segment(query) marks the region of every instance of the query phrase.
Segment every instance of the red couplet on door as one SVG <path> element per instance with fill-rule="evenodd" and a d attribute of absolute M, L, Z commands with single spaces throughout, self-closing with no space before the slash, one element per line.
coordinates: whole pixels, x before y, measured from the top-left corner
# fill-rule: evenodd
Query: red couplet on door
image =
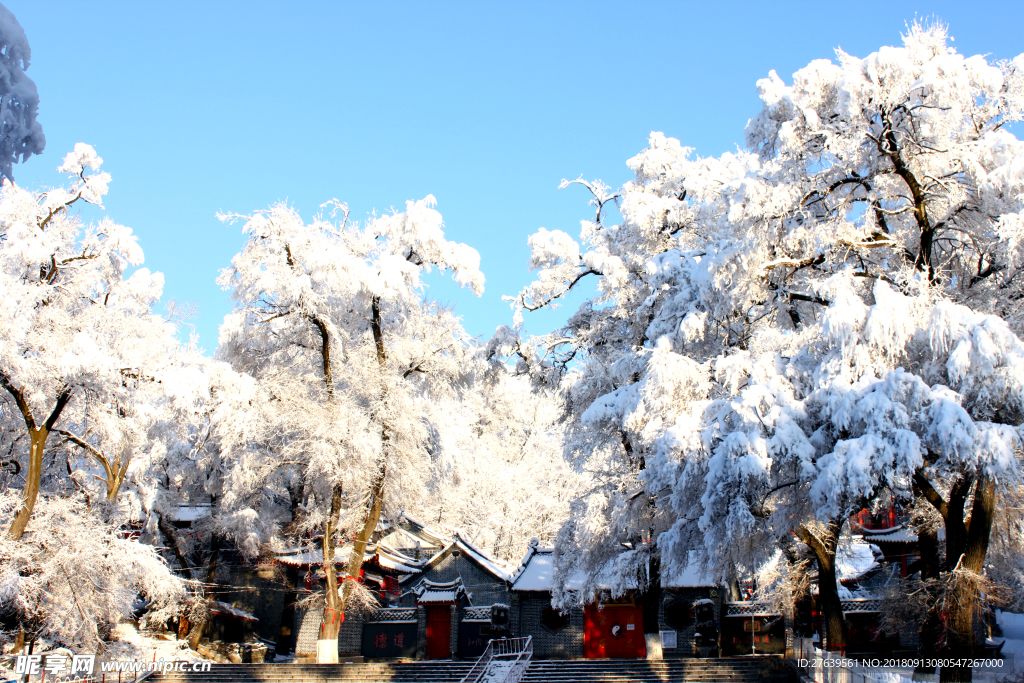
<path fill-rule="evenodd" d="M 426 654 L 427 659 L 447 659 L 451 657 L 450 644 L 451 622 L 451 611 L 448 605 L 427 607 Z"/>
<path fill-rule="evenodd" d="M 600 610 L 595 603 L 585 606 L 584 615 L 584 658 L 646 658 L 646 644 L 643 629 L 643 607 L 628 605 L 606 605 Z"/>

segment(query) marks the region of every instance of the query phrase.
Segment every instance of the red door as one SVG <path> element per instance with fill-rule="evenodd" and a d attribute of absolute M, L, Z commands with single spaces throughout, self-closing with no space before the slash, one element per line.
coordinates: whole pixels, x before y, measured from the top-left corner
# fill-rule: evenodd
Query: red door
<path fill-rule="evenodd" d="M 427 607 L 426 654 L 427 659 L 448 659 L 451 655 L 450 649 L 451 611 L 449 605 Z"/>
<path fill-rule="evenodd" d="M 585 606 L 584 615 L 584 658 L 646 658 L 646 644 L 643 629 L 643 607 L 630 605 L 606 605 L 600 610 L 595 603 Z"/>

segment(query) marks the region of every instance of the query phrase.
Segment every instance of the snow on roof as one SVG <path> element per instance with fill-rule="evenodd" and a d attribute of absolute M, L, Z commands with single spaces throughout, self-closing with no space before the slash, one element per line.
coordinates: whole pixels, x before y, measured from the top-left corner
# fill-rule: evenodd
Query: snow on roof
<path fill-rule="evenodd" d="M 413 590 L 417 595 L 417 602 L 422 604 L 453 603 L 457 601 L 459 597 L 465 593 L 465 589 L 460 578 L 449 582 L 433 582 L 426 579 Z"/>
<path fill-rule="evenodd" d="M 409 575 L 421 573 L 425 562 L 415 560 L 397 551 L 379 544 L 368 544 L 366 548 L 366 562 L 374 561 L 382 568 Z M 276 560 L 288 566 L 299 567 L 323 565 L 323 554 L 322 549 L 313 547 L 306 548 L 289 548 L 275 554 Z M 352 548 L 351 544 L 335 548 L 335 564 L 347 562 Z"/>
<path fill-rule="evenodd" d="M 420 573 L 425 565 L 425 561 L 418 561 L 380 543 L 378 547 L 376 558 L 377 563 L 383 568 L 407 574 L 413 574 Z"/>
<path fill-rule="evenodd" d="M 225 602 L 217 601 L 210 601 L 210 612 L 213 614 L 218 614 L 240 619 L 251 622 L 257 622 L 260 620 L 249 612 L 233 606 Z"/>
<path fill-rule="evenodd" d="M 862 535 L 872 543 L 916 543 L 918 540 L 918 535 L 914 532 L 905 528 L 902 524 L 889 529 L 879 530 L 861 529 Z"/>
<path fill-rule="evenodd" d="M 840 543 L 836 552 L 836 569 L 839 581 L 855 580 L 879 566 L 875 558 L 875 551 L 881 552 L 877 547 L 865 542 L 860 536 L 854 536 L 849 543 Z"/>
<path fill-rule="evenodd" d="M 398 521 L 398 526 L 405 531 L 435 547 L 442 547 L 446 545 L 448 541 L 445 537 L 429 529 L 422 523 L 410 517 L 403 512 Z"/>
<path fill-rule="evenodd" d="M 455 538 L 455 545 L 461 550 L 470 558 L 490 573 L 503 581 L 507 582 L 511 580 L 511 573 L 494 559 L 482 551 L 476 548 L 461 532 L 457 532 Z"/>
<path fill-rule="evenodd" d="M 433 591 L 429 590 L 423 592 L 419 597 L 417 602 L 425 604 L 438 603 L 452 603 L 457 601 L 458 596 L 455 591 Z"/>
<path fill-rule="evenodd" d="M 550 592 L 554 573 L 553 560 L 554 548 L 546 547 L 531 546 L 523 561 L 522 566 L 514 575 L 512 587 L 512 591 L 529 591 Z M 566 584 L 567 590 L 579 590 L 583 584 L 583 577 L 575 574 Z"/>
<path fill-rule="evenodd" d="M 177 505 L 169 517 L 172 522 L 192 522 L 210 516 L 212 508 L 211 504 L 201 504 L 197 505 Z"/>
<path fill-rule="evenodd" d="M 427 571 L 437 565 L 446 558 L 452 555 L 453 550 L 458 550 L 470 560 L 499 580 L 508 583 L 511 579 L 511 572 L 483 551 L 477 548 L 458 532 L 454 541 L 447 545 L 439 552 L 422 565 L 421 571 Z M 403 582 L 409 580 L 410 576 L 400 578 Z"/>
<path fill-rule="evenodd" d="M 299 567 L 318 565 L 323 564 L 323 553 L 322 549 L 314 548 L 308 548 L 295 552 L 289 552 L 281 553 L 276 555 L 276 560 L 288 566 Z M 351 550 L 351 546 L 335 547 L 335 564 L 347 561 Z M 371 546 L 368 546 L 367 551 L 368 555 L 372 553 Z"/>
<path fill-rule="evenodd" d="M 680 571 L 670 576 L 663 572 L 661 578 L 661 586 L 667 588 L 700 587 L 716 587 L 719 582 L 707 576 L 701 568 L 695 551 L 689 551 L 687 558 L 687 563 Z"/>
<path fill-rule="evenodd" d="M 385 531 L 381 537 L 380 542 L 385 543 L 391 547 L 397 549 L 413 549 L 417 548 L 432 549 L 439 547 L 437 544 L 426 540 L 406 530 L 399 527 L 391 527 Z"/>

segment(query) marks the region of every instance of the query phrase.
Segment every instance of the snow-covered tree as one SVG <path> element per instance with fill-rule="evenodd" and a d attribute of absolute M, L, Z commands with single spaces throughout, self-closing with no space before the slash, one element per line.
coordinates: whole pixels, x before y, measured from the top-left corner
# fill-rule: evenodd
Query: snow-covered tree
<path fill-rule="evenodd" d="M 837 51 L 837 64 L 821 59 L 798 71 L 788 87 L 774 73 L 757 84 L 765 107 L 746 127 L 747 151 L 700 159 L 673 139 L 652 133 L 650 147 L 629 162 L 637 177 L 612 196 L 600 183 L 589 183 L 598 215 L 583 225 L 584 250 L 564 232 L 542 230 L 529 240 L 538 278 L 514 300 L 516 311 L 550 305 L 588 275 L 596 275 L 598 292 L 553 337 L 525 342 L 507 334 L 496 342 L 542 379 L 563 374 L 575 418 L 569 452 L 604 462 L 608 484 L 600 498 L 582 506 L 563 530 L 562 578 L 575 562 L 590 572 L 643 577 L 651 553 L 659 555 L 665 572 L 677 571 L 695 548 L 720 579 L 755 571 L 794 531 L 817 556 L 828 643 L 841 648 L 846 640 L 834 582 L 835 545 L 847 516 L 884 494 L 908 497 L 941 479 L 956 481 L 956 506 L 935 498 L 947 524 L 947 563 L 981 573 L 997 489 L 1015 480 L 1024 370 L 1016 311 L 1020 272 L 1016 245 L 1024 183 L 1024 149 L 1005 126 L 1024 115 L 1024 56 L 998 64 L 952 51 L 942 26 L 912 26 L 898 48 L 886 47 L 862 59 Z M 967 657 L 974 596 L 962 595 L 949 615 L 948 653 Z M 606 225 L 606 205 L 615 200 L 624 221 Z M 944 680 L 969 677 L 969 670 L 948 669 Z"/>
<path fill-rule="evenodd" d="M 156 607 L 179 600 L 184 594 L 184 583 L 172 574 L 154 547 L 126 537 L 117 525 L 104 521 L 79 499 L 54 496 L 41 499 L 33 519 L 33 528 L 26 531 L 20 539 L 0 535 L 0 616 L 16 621 L 33 634 L 63 645 L 96 651 L 104 634 L 119 621 L 130 616 L 140 596 Z M 13 490 L 0 491 L 0 523 L 7 525 L 20 509 L 21 499 Z"/>
<path fill-rule="evenodd" d="M 15 451 L 24 457 L 23 504 L 7 533 L 20 538 L 31 516 L 43 474 L 43 455 L 50 433 L 56 430 L 103 466 L 107 498 L 115 497 L 125 474 L 133 434 L 141 438 L 147 419 L 137 400 L 141 385 L 148 385 L 175 345 L 173 327 L 150 311 L 160 295 L 164 278 L 141 267 L 129 275 L 129 267 L 141 265 L 144 256 L 129 228 L 115 224 L 108 217 L 87 227 L 70 209 L 78 200 L 99 206 L 111 177 L 97 170 L 102 162 L 89 145 L 78 144 L 59 169 L 74 177 L 74 186 L 37 194 L 8 183 L 0 195 L 0 385 L 4 390 L 6 414 L 22 424 Z"/>
<path fill-rule="evenodd" d="M 24 31 L 15 17 L 6 7 L 0 4 L 0 174 L 9 181 L 13 182 L 12 167 L 13 163 L 26 160 L 33 154 L 40 154 L 45 146 L 45 138 L 40 124 L 36 119 L 38 107 L 38 93 L 34 82 L 24 73 L 30 62 L 31 52 Z"/>
<path fill-rule="evenodd" d="M 569 504 L 585 485 L 586 477 L 573 470 L 562 456 L 561 409 L 551 391 L 535 390 L 526 378 L 514 376 L 506 367 L 481 358 L 488 348 L 480 347 L 476 358 L 467 358 L 460 381 L 454 385 L 454 400 L 426 405 L 432 437 L 431 495 L 420 504 L 407 510 L 417 518 L 429 520 L 437 528 L 461 531 L 500 560 L 516 563 L 525 555 L 531 538 L 537 537 L 551 542 L 568 514 Z"/>
<path fill-rule="evenodd" d="M 219 280 L 239 304 L 222 325 L 219 355 L 237 369 L 251 374 L 274 399 L 276 437 L 271 447 L 249 458 L 233 458 L 241 470 L 232 474 L 230 494 L 240 507 L 252 511 L 266 494 L 268 478 L 276 474 L 277 491 L 290 485 L 304 488 L 298 499 L 308 501 L 306 522 L 322 528 L 326 588 L 324 620 L 320 632 L 322 658 L 337 657 L 336 640 L 341 616 L 354 593 L 365 550 L 387 504 L 397 511 L 411 497 L 419 494 L 430 457 L 422 402 L 429 397 L 444 401 L 469 341 L 453 313 L 422 298 L 421 275 L 433 267 L 451 271 L 455 280 L 478 294 L 484 289 L 478 254 L 472 248 L 445 240 L 433 197 L 407 204 L 405 212 L 372 218 L 362 227 L 349 222 L 347 208 L 334 201 L 333 205 L 345 218 L 338 224 L 320 218 L 307 226 L 294 210 L 282 205 L 244 217 L 248 243 Z M 334 572 L 335 538 L 338 528 L 354 539 L 340 589 Z"/>

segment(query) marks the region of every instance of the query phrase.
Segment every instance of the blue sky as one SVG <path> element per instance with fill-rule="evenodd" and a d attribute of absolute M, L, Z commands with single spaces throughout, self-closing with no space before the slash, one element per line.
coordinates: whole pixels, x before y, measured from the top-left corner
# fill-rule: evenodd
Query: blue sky
<path fill-rule="evenodd" d="M 434 275 L 427 295 L 454 304 L 470 334 L 485 338 L 512 317 L 502 298 L 529 283 L 527 236 L 542 226 L 577 234 L 580 219 L 592 215 L 584 188 L 557 189 L 561 178 L 598 178 L 615 187 L 630 178 L 625 161 L 643 148 L 651 130 L 663 131 L 706 157 L 736 148 L 747 120 L 759 110 L 754 83 L 774 68 L 784 79 L 814 58 L 832 58 L 835 46 L 860 57 L 885 44 L 899 44 L 906 22 L 934 15 L 948 23 L 959 52 L 1009 59 L 1024 51 L 1024 2 L 753 3 L 565 2 L 268 3 L 262 2 L 91 3 L 3 0 L 24 27 L 32 48 L 31 75 L 39 90 L 47 151 L 14 168 L 17 183 L 34 189 L 64 181 L 54 170 L 76 141 L 94 145 L 114 179 L 106 203 L 109 216 L 138 233 L 148 267 L 166 274 L 165 299 L 194 303 L 201 347 L 214 351 L 219 323 L 232 304 L 214 280 L 242 245 L 240 226 L 218 223 L 217 211 L 246 213 L 286 200 L 308 219 L 331 197 L 347 202 L 358 220 L 434 193 L 451 239 L 468 243 L 480 252 L 488 289 L 480 300 Z M 578 304 L 581 294 L 558 311 L 529 314 L 526 329 L 537 334 L 553 328 Z"/>

